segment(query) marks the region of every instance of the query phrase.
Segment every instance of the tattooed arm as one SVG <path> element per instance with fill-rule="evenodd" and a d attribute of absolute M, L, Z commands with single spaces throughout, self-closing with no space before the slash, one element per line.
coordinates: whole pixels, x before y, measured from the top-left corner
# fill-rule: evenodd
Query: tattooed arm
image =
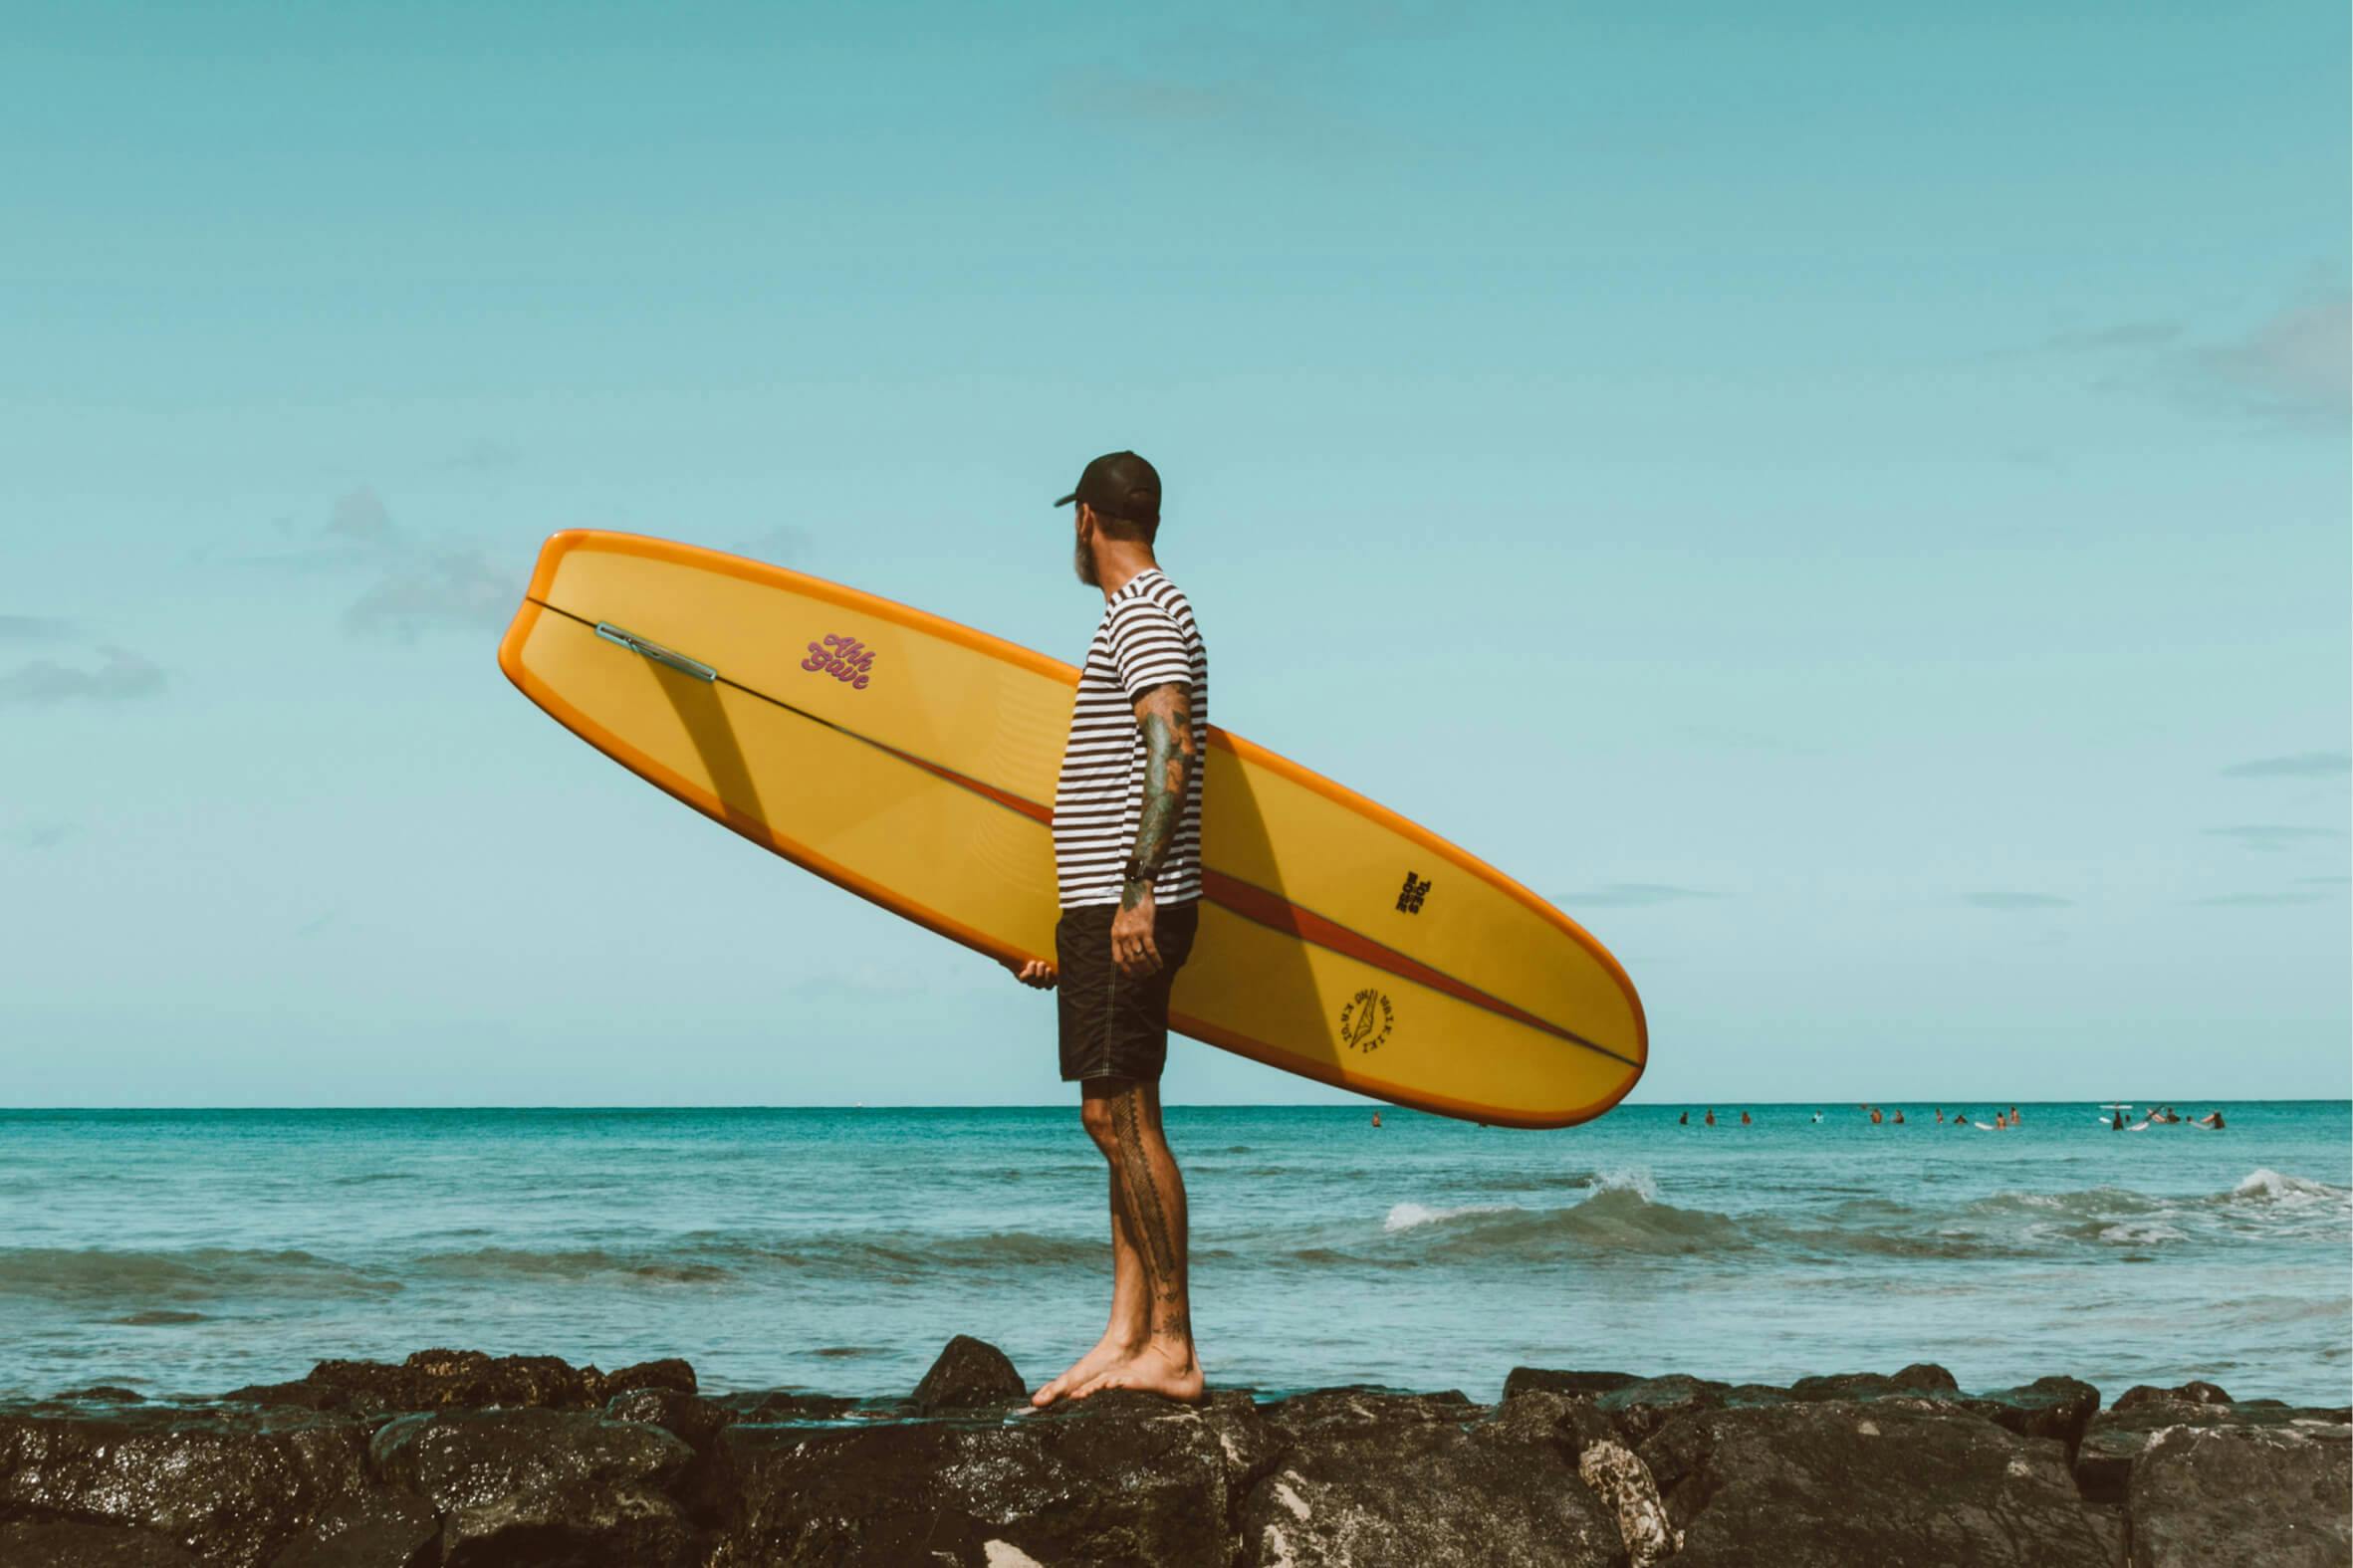
<path fill-rule="evenodd" d="M 1112 925 L 1113 958 L 1123 972 L 1138 977 L 1156 972 L 1161 964 L 1153 939 L 1154 883 L 1167 858 L 1182 818 L 1194 770 L 1199 766 L 1188 686 L 1170 681 L 1152 688 L 1135 702 L 1135 712 L 1145 743 L 1143 805 L 1128 871 L 1123 883 L 1120 910 Z"/>

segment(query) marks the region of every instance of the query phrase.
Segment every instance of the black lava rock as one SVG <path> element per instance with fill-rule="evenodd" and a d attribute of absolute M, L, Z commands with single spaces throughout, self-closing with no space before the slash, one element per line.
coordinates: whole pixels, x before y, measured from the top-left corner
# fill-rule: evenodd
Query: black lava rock
<path fill-rule="evenodd" d="M 996 1346 L 966 1335 L 956 1335 L 946 1345 L 909 1399 L 915 1411 L 925 1414 L 981 1407 L 1003 1406 L 1027 1400 L 1029 1390 L 1011 1360 Z"/>
<path fill-rule="evenodd" d="M 1640 1449 L 1684 1542 L 1673 1568 L 1771 1563 L 1787 1568 L 1848 1568 L 1857 1564 L 1901 1564 L 1916 1568 L 2113 1568 L 2112 1539 L 2076 1491 L 2057 1446 L 2020 1438 L 1992 1423 L 1940 1404 L 1826 1401 L 1754 1409 L 1701 1410 L 1679 1417 Z"/>

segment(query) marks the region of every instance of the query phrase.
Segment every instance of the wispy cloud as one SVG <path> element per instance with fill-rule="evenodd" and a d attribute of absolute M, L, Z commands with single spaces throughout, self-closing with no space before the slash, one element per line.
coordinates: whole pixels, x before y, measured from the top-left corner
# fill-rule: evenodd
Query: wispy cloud
<path fill-rule="evenodd" d="M 2280 824 L 2240 824 L 2205 829 L 2209 835 L 2228 838 L 2249 849 L 2268 852 L 2282 850 L 2297 844 L 2334 840 L 2344 836 L 2340 829 L 2302 825 Z"/>
<path fill-rule="evenodd" d="M 2271 317 L 2243 338 L 2231 343 L 2194 350 L 2195 362 L 2221 385 L 2237 390 L 2247 412 L 2270 421 L 2330 428 L 2341 434 L 2353 410 L 2353 297 L 2342 292 L 2289 307 Z"/>
<path fill-rule="evenodd" d="M 398 556 L 379 563 L 380 578 L 345 611 L 345 626 L 353 633 L 409 640 L 424 630 L 449 627 L 493 630 L 505 624 L 515 610 L 519 591 L 510 574 L 498 570 L 482 554 L 474 551 L 444 551 Z"/>
<path fill-rule="evenodd" d="M 0 642 L 49 642 L 65 640 L 78 634 L 74 622 L 56 617 L 0 614 Z"/>
<path fill-rule="evenodd" d="M 1382 126 L 1334 107 L 1354 94 L 1335 90 L 1352 75 L 1353 57 L 1368 49 L 1393 49 L 1456 35 L 1475 25 L 1458 6 L 1413 2 L 1260 6 L 1221 23 L 1178 8 L 1162 23 L 1145 22 L 1115 58 L 1075 69 L 1059 68 L 1041 80 L 1056 111 L 1111 129 L 1197 150 L 1221 137 L 1249 143 L 1254 158 L 1295 153 L 1362 155 L 1387 140 Z"/>
<path fill-rule="evenodd" d="M 75 836 L 77 830 L 72 824 L 61 822 L 41 822 L 15 829 L 7 835 L 10 842 L 27 849 L 42 850 L 56 848 Z"/>
<path fill-rule="evenodd" d="M 338 498 L 322 531 L 327 537 L 369 546 L 385 547 L 397 544 L 399 537 L 388 510 L 373 488 L 364 486 Z"/>
<path fill-rule="evenodd" d="M 2320 901 L 2326 895 L 2310 892 L 2276 891 L 2236 893 L 2207 896 L 2193 901 L 2197 904 L 2208 907 L 2270 907 L 2308 904 Z"/>
<path fill-rule="evenodd" d="M 511 446 L 487 437 L 477 437 L 465 443 L 445 466 L 451 469 L 483 476 L 507 472 L 521 463 L 521 453 Z"/>
<path fill-rule="evenodd" d="M 2071 907 L 2074 901 L 2065 897 L 2030 891 L 2010 890 L 1985 890 L 1962 894 L 1963 902 L 1981 909 L 2013 912 Z"/>
<path fill-rule="evenodd" d="M 45 705 L 82 701 L 113 703 L 146 698 L 161 692 L 167 683 L 166 671 L 143 657 L 119 646 L 106 645 L 98 649 L 102 662 L 92 669 L 45 659 L 30 661 L 0 676 L 0 702 Z"/>
<path fill-rule="evenodd" d="M 482 552 L 422 538 L 402 526 L 373 487 L 362 486 L 338 497 L 323 525 L 293 535 L 287 547 L 246 558 L 250 565 L 347 577 L 364 584 L 341 617 L 352 635 L 407 641 L 434 629 L 493 631 L 507 622 L 519 599 L 519 584 L 512 574 L 498 569 Z"/>
<path fill-rule="evenodd" d="M 1676 885 L 1633 882 L 1614 882 L 1595 888 L 1566 894 L 1559 901 L 1564 908 L 1593 907 L 1639 907 L 1694 900 L 1709 900 L 1723 896 L 1712 891 Z"/>
<path fill-rule="evenodd" d="M 2094 388 L 2164 396 L 2197 408 L 2278 428 L 2342 434 L 2353 408 L 2353 300 L 2340 281 L 2329 280 L 2235 336 L 2198 341 L 2187 324 L 2176 320 L 2148 319 L 2055 333 L 2024 353 L 2075 357 L 2095 367 Z M 1993 358 L 2012 357 L 2022 350 L 2000 350 Z"/>
<path fill-rule="evenodd" d="M 2303 779 L 2353 777 L 2353 755 L 2337 752 L 2309 752 L 2286 756 L 2258 759 L 2230 766 L 2222 770 L 2223 777 L 2244 779 L 2282 778 Z"/>

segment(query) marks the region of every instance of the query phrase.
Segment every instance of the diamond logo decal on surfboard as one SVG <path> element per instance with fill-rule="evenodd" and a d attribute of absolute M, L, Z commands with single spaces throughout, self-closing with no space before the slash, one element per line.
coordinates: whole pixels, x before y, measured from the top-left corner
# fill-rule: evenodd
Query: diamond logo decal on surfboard
<path fill-rule="evenodd" d="M 1393 1009 L 1389 999 L 1377 990 L 1368 988 L 1359 991 L 1341 1010 L 1338 1022 L 1340 1042 L 1350 1049 L 1371 1052 L 1386 1040 L 1393 1025 Z"/>

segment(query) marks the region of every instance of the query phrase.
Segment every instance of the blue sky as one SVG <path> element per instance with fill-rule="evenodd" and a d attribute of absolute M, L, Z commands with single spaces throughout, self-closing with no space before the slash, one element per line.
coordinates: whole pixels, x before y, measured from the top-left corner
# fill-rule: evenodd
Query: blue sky
<path fill-rule="evenodd" d="M 1068 658 L 1092 626 L 1052 499 L 1095 451 L 1133 445 L 1168 479 L 1164 561 L 1192 595 L 1214 650 L 1220 720 L 1428 823 L 1555 899 L 1627 962 L 1654 1023 L 1647 1099 L 2343 1096 L 2348 1069 L 2348 41 L 2342 5 L 2150 8 L 2056 3 L 1909 13 L 1880 6 L 1204 7 L 1164 20 L 1088 5 L 56 7 L 13 18 L 0 69 L 0 1103 L 66 1104 L 1038 1102 L 1056 1100 L 1049 1006 L 989 966 L 762 855 L 593 756 L 506 687 L 492 652 L 542 537 L 564 526 L 620 527 L 744 551 L 903 599 Z M 1203 1047 L 1177 1049 L 1171 1099 L 1324 1099 L 1324 1091 Z"/>

